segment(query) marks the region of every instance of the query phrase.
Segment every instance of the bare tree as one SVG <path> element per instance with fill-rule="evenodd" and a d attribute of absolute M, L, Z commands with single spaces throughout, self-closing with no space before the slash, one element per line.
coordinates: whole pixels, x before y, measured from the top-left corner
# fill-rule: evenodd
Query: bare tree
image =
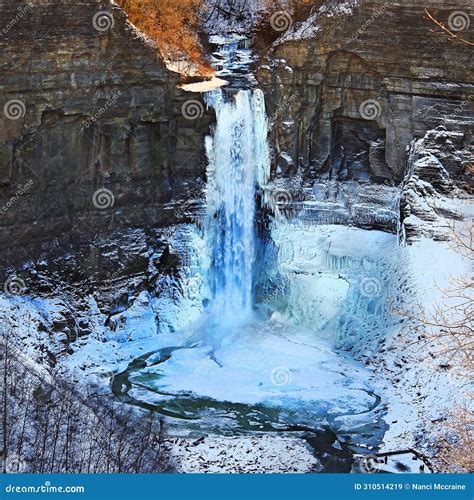
<path fill-rule="evenodd" d="M 451 281 L 451 286 L 447 289 L 439 289 L 443 297 L 442 303 L 436 304 L 433 311 L 429 312 L 419 304 L 415 313 L 403 313 L 415 321 L 419 337 L 415 342 L 424 346 L 430 345 L 434 350 L 435 356 L 443 361 L 447 367 L 454 367 L 462 374 L 472 374 L 474 370 L 474 281 L 472 276 L 455 277 Z M 474 228 L 469 220 L 462 223 L 448 222 L 447 227 L 450 233 L 451 246 L 457 253 L 474 262 Z"/>
<path fill-rule="evenodd" d="M 425 8 L 425 12 L 430 20 L 437 26 L 442 30 L 442 32 L 452 40 L 457 41 L 469 45 L 474 46 L 474 43 L 467 40 L 459 35 L 455 33 L 451 30 L 443 23 L 435 18 L 436 17 Z M 431 30 L 433 33 L 439 33 L 435 31 Z"/>
<path fill-rule="evenodd" d="M 0 365 L 2 369 L 2 380 L 3 384 L 2 391 L 2 472 L 5 474 L 8 455 L 8 407 L 7 403 L 8 399 L 8 381 L 9 343 L 7 340 L 6 332 L 2 332 L 5 340 L 1 343 Z"/>
<path fill-rule="evenodd" d="M 2 416 L 2 472 L 74 473 L 114 473 L 152 473 L 168 471 L 172 469 L 163 449 L 163 421 L 158 422 L 153 413 L 126 406 L 90 389 L 86 392 L 66 381 L 58 374 L 35 370 L 35 364 L 25 357 L 4 330 L 0 340 Z"/>
<path fill-rule="evenodd" d="M 453 278 L 449 289 L 440 289 L 444 300 L 435 306 L 433 311 L 428 311 L 419 304 L 415 313 L 401 313 L 414 321 L 418 337 L 412 344 L 430 347 L 432 356 L 439 362 L 439 367 L 449 369 L 459 377 L 465 377 L 470 381 L 474 375 L 474 281 L 472 275 Z M 459 405 L 447 416 L 439 435 L 440 452 L 438 456 L 448 469 L 474 472 L 474 416 L 471 393 L 470 397 L 471 403 Z M 467 259 L 474 261 L 474 228 L 471 221 L 466 219 L 462 222 L 447 222 L 447 228 L 451 235 L 450 242 L 452 249 Z"/>
<path fill-rule="evenodd" d="M 443 427 L 443 433 L 440 437 L 440 452 L 439 456 L 449 470 L 460 471 L 474 472 L 474 417 L 472 409 L 467 403 L 456 407 L 447 419 Z M 470 403 L 472 406 L 472 395 Z"/>

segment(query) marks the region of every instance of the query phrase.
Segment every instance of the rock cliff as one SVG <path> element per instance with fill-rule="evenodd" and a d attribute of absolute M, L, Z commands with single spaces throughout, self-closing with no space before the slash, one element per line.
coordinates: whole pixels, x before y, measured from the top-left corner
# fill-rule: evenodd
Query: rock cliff
<path fill-rule="evenodd" d="M 453 32 L 469 40 L 472 33 L 469 1 L 434 0 L 389 2 L 385 0 L 348 0 L 341 2 L 324 2 L 314 8 L 308 19 L 297 23 L 287 12 L 278 26 L 274 17 L 265 29 L 283 31 L 269 47 L 263 48 L 268 60 L 258 68 L 258 78 L 265 90 L 271 126 L 271 141 L 276 155 L 271 178 L 278 183 L 297 178 L 306 191 L 306 200 L 314 202 L 303 206 L 305 215 L 314 218 L 321 217 L 321 211 L 331 212 L 335 221 L 395 230 L 398 218 L 398 188 L 407 173 L 409 150 L 412 143 L 440 125 L 456 135 L 457 152 L 467 151 L 472 143 L 472 102 L 473 96 L 471 46 L 449 36 L 428 18 L 426 10 L 447 26 L 455 25 Z M 473 156 L 465 156 L 459 161 L 447 161 L 444 165 L 448 174 L 457 180 L 464 181 Z M 315 204 L 327 202 L 325 207 L 315 211 Z M 360 218 L 361 208 L 366 215 Z"/>
<path fill-rule="evenodd" d="M 175 211 L 176 206 L 191 205 L 199 197 L 205 173 L 203 138 L 213 117 L 205 111 L 200 97 L 178 89 L 178 75 L 167 70 L 155 47 L 127 21 L 125 13 L 111 1 L 32 1 L 28 3 L 17 1 L 3 2 L 1 8 L 2 30 L 0 34 L 1 73 L 0 80 L 1 104 L 0 161 L 0 245 L 4 261 L 9 263 L 38 255 L 40 244 L 58 238 L 62 245 L 76 238 L 87 242 L 90 235 L 109 234 L 115 230 L 130 227 L 162 226 L 183 220 L 186 210 Z M 90 248 L 84 257 L 92 257 Z"/>
<path fill-rule="evenodd" d="M 28 3 L 13 0 L 1 4 L 0 54 L 2 71 L 0 78 L 1 108 L 0 149 L 0 281 L 6 294 L 57 297 L 61 313 L 47 329 L 63 346 L 92 331 L 89 319 L 92 314 L 88 297 L 95 296 L 99 307 L 108 317 L 130 306 L 143 289 L 153 289 L 158 277 L 175 271 L 180 262 L 167 237 L 153 230 L 188 221 L 201 204 L 206 165 L 203 139 L 214 116 L 206 111 L 201 96 L 179 90 L 179 75 L 169 71 L 152 43 L 129 23 L 123 10 L 112 2 L 63 0 L 46 2 L 34 0 Z"/>

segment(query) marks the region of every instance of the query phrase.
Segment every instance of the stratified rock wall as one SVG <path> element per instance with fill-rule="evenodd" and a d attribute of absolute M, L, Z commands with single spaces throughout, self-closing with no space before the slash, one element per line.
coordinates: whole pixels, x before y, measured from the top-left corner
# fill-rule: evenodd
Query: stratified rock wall
<path fill-rule="evenodd" d="M 452 32 L 472 42 L 474 23 L 470 0 L 404 0 L 397 2 L 385 0 L 345 0 L 340 2 L 324 2 L 322 7 L 316 9 L 306 22 L 294 22 L 273 44 L 268 51 L 267 63 L 258 69 L 258 78 L 266 93 L 268 110 L 271 123 L 271 140 L 275 156 L 271 179 L 279 181 L 299 177 L 305 187 L 319 186 L 315 198 L 337 203 L 343 197 L 364 200 L 355 192 L 374 185 L 399 186 L 406 173 L 409 146 L 414 139 L 422 138 L 426 132 L 442 125 L 449 131 L 455 131 L 460 151 L 468 148 L 472 140 L 474 86 L 472 82 L 472 46 L 447 35 L 428 18 L 425 9 L 447 26 L 452 25 L 463 29 Z M 464 162 L 448 162 L 444 167 L 453 178 L 463 179 L 470 160 L 466 157 Z M 334 198 L 329 191 L 321 195 L 319 187 L 321 182 L 328 187 L 337 182 L 338 197 Z M 394 198 L 388 193 L 384 204 L 393 206 Z M 351 209 L 349 200 L 344 206 L 351 216 Z M 356 191 L 353 182 L 360 186 Z"/>
<path fill-rule="evenodd" d="M 91 234 L 110 234 L 117 228 L 165 225 L 183 220 L 186 210 L 175 211 L 176 202 L 199 198 L 205 173 L 203 138 L 213 117 L 205 113 L 200 96 L 181 91 L 177 86 L 177 75 L 168 71 L 153 44 L 128 23 L 125 13 L 111 1 L 33 0 L 28 3 L 10 0 L 1 3 L 0 50 L 1 67 L 0 82 L 0 242 L 4 263 L 34 255 L 39 244 L 63 235 L 69 240 Z M 182 112 L 184 103 L 195 98 L 194 109 Z"/>
<path fill-rule="evenodd" d="M 442 126 L 430 131 L 421 139 L 412 142 L 408 163 L 408 171 L 403 184 L 400 202 L 401 229 L 404 242 L 411 243 L 425 237 L 437 240 L 451 240 L 456 232 L 466 238 L 474 215 L 474 206 L 471 187 L 472 179 L 473 152 L 468 149 L 463 149 L 463 132 L 448 131 Z M 465 178 L 452 173 L 465 171 Z M 467 170 L 464 166 L 470 159 Z"/>

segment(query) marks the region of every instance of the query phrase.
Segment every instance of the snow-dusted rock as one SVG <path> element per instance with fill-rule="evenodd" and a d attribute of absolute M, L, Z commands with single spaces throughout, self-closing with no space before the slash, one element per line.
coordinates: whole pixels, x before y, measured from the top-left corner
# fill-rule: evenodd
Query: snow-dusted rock
<path fill-rule="evenodd" d="M 312 454 L 310 449 L 304 440 L 260 435 L 259 436 L 226 438 L 222 437 L 207 437 L 199 439 L 189 439 L 179 438 L 167 443 L 167 447 L 176 464 L 178 472 L 189 473 L 300 473 L 317 472 L 322 466 Z"/>

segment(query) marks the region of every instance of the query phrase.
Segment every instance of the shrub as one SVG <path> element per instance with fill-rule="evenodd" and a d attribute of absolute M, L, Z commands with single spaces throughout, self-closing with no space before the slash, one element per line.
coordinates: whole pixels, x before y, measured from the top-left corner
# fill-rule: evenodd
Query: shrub
<path fill-rule="evenodd" d="M 117 2 L 126 12 L 131 22 L 157 44 L 158 49 L 166 61 L 173 64 L 179 63 L 179 69 L 187 75 L 195 73 L 204 74 L 210 74 L 212 70 L 204 58 L 202 47 L 199 40 L 198 34 L 201 27 L 201 14 L 205 7 L 203 0 L 149 0 L 118 0 Z"/>

